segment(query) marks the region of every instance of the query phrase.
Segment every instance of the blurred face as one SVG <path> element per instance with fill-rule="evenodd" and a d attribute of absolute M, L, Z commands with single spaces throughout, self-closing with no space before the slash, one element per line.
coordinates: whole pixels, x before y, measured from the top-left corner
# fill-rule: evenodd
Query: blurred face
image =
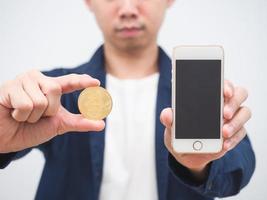
<path fill-rule="evenodd" d="M 102 30 L 105 42 L 110 44 L 116 48 L 123 50 L 132 50 L 141 49 L 146 47 L 151 44 L 156 43 L 157 37 L 158 32 L 164 18 L 165 12 L 168 7 L 172 4 L 173 0 L 86 0 L 87 3 L 90 9 L 95 15 L 95 17 L 100 28 Z"/>

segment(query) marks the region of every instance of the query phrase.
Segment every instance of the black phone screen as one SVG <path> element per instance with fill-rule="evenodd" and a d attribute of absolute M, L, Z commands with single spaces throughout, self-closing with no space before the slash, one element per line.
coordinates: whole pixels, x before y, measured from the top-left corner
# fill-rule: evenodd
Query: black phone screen
<path fill-rule="evenodd" d="M 175 102 L 176 106 L 175 113 L 176 120 L 175 127 L 175 139 L 220 139 L 220 121 L 221 111 L 220 107 L 221 101 L 221 60 L 176 60 L 176 97 Z"/>

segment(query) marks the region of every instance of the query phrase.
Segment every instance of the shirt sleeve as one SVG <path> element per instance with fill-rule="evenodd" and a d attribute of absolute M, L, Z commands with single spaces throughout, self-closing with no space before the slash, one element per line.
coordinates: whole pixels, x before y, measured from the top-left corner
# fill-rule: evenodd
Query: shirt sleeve
<path fill-rule="evenodd" d="M 15 156 L 17 154 L 14 152 L 10 153 L 2 154 L 1 152 L 0 157 L 0 169 L 2 169 L 6 167 L 12 160 Z"/>
<path fill-rule="evenodd" d="M 175 158 L 169 153 L 169 167 L 172 173 L 176 179 L 192 189 L 205 196 L 214 198 L 215 197 L 225 197 L 234 195 L 240 192 L 240 190 L 248 184 L 250 180 L 255 169 L 255 155 L 248 137 L 247 135 L 235 148 L 228 152 L 221 158 L 211 162 L 208 168 L 208 173 L 206 179 L 201 182 L 197 181 L 186 167 L 177 162 Z"/>
<path fill-rule="evenodd" d="M 27 149 L 17 152 L 6 153 L 2 154 L 1 152 L 0 157 L 0 169 L 4 169 L 6 167 L 14 160 L 18 159 L 24 156 L 29 153 L 32 149 L 33 148 L 28 148 L 30 149 Z"/>

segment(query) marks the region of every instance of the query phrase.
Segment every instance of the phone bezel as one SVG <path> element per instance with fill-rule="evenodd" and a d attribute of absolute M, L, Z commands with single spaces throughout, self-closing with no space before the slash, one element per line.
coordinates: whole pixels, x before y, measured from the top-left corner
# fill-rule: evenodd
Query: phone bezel
<path fill-rule="evenodd" d="M 188 46 L 182 45 L 184 46 L 178 46 L 173 49 L 172 70 L 172 104 L 173 114 L 172 137 L 172 146 L 174 150 L 179 153 L 216 153 L 222 151 L 222 145 L 223 141 L 222 137 L 223 115 L 223 110 L 224 98 L 223 94 L 224 78 L 224 51 L 222 46 L 216 45 L 206 45 L 192 46 Z M 176 87 L 176 59 L 191 60 L 199 60 L 203 59 L 208 60 L 220 59 L 221 61 L 221 102 L 221 106 L 220 111 L 221 109 L 220 124 L 220 139 L 201 139 L 197 138 L 193 139 L 175 139 L 175 124 L 176 120 L 175 115 L 175 111 L 174 111 L 176 107 L 175 103 L 176 93 L 175 87 Z M 194 142 L 199 141 L 202 143 L 202 150 L 195 150 L 193 147 Z"/>

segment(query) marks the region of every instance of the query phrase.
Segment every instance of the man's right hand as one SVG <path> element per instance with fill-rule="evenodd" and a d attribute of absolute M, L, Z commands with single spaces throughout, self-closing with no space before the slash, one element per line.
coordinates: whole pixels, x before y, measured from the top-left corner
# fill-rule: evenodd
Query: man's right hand
<path fill-rule="evenodd" d="M 14 152 L 38 145 L 49 140 L 57 135 L 72 131 L 99 131 L 103 129 L 105 125 L 104 120 L 94 121 L 83 118 L 80 114 L 73 114 L 69 112 L 61 105 L 60 100 L 62 94 L 71 92 L 92 86 L 97 86 L 101 83 L 96 79 L 94 79 L 88 75 L 84 75 L 72 74 L 59 77 L 48 77 L 37 71 L 30 71 L 19 76 L 15 79 L 7 82 L 0 86 L 0 153 Z"/>

